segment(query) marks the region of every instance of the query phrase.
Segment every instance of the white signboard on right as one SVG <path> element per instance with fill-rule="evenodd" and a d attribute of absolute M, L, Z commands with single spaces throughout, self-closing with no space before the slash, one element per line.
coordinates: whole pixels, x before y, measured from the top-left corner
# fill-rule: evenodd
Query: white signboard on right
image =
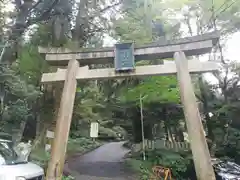
<path fill-rule="evenodd" d="M 52 131 L 47 130 L 46 135 L 47 138 L 54 138 L 54 132 Z"/>
<path fill-rule="evenodd" d="M 97 138 L 98 137 L 99 125 L 97 122 L 92 122 L 94 123 L 91 123 L 90 133 L 90 137 L 93 138 Z"/>

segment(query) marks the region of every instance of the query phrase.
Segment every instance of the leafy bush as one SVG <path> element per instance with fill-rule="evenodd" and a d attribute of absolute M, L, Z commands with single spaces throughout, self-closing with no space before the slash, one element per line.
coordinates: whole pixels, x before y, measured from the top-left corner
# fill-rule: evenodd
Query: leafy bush
<path fill-rule="evenodd" d="M 149 178 L 152 174 L 151 170 L 151 166 L 152 166 L 151 162 L 147 161 L 143 161 L 138 159 L 127 159 L 126 162 L 126 167 L 127 165 L 130 169 L 140 175 L 139 176 L 140 180 L 149 180 Z"/>
<path fill-rule="evenodd" d="M 148 160 L 144 161 L 142 159 L 142 154 L 138 153 L 136 153 L 132 155 L 132 159 L 128 163 L 134 171 L 139 172 L 141 176 L 141 180 L 145 180 L 149 179 L 152 174 L 152 167 L 157 165 L 162 166 L 168 168 L 170 168 L 172 173 L 173 177 L 179 180 L 183 179 L 187 179 L 190 174 L 195 174 L 191 172 L 193 168 L 193 162 L 191 158 L 191 154 L 187 152 L 173 152 L 175 151 L 160 149 L 162 150 L 155 150 L 146 152 L 146 159 Z"/>
<path fill-rule="evenodd" d="M 190 162 L 189 160 L 184 158 L 181 154 L 172 151 L 162 150 L 160 151 L 151 151 L 147 153 L 147 158 L 148 156 L 149 161 L 153 163 L 153 165 L 159 165 L 163 166 L 167 168 L 170 168 L 174 177 L 179 178 L 182 176 L 180 175 L 187 171 L 187 166 Z"/>
<path fill-rule="evenodd" d="M 75 178 L 71 176 L 62 176 L 62 180 L 74 180 Z"/>
<path fill-rule="evenodd" d="M 238 129 L 229 127 L 228 132 L 227 138 L 225 138 L 225 133 L 222 129 L 218 128 L 215 129 L 214 134 L 215 132 L 216 142 L 216 154 L 215 152 L 216 157 L 218 157 L 222 159 L 225 157 L 229 158 L 234 160 L 235 162 L 240 163 L 240 132 Z"/>

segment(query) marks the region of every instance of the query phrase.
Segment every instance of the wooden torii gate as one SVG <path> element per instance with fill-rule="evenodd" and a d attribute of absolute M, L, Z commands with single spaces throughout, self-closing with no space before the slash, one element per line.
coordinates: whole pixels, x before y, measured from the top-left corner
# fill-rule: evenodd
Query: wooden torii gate
<path fill-rule="evenodd" d="M 88 64 L 96 64 L 113 63 L 115 55 L 114 47 L 110 48 L 94 49 L 86 49 L 73 52 L 69 49 L 47 48 L 43 48 L 39 47 L 39 53 L 46 54 L 45 58 L 50 65 L 57 66 L 67 66 L 67 69 L 58 69 L 58 71 L 53 73 L 43 73 L 41 81 L 43 83 L 64 82 L 64 86 L 62 94 L 55 132 L 55 136 L 46 178 L 49 180 L 61 179 L 64 163 L 67 144 L 73 109 L 77 83 L 77 80 L 90 80 L 116 78 L 123 78 L 131 76 L 147 76 L 166 75 L 177 74 L 177 77 L 180 90 L 181 99 L 183 106 L 190 142 L 192 152 L 197 176 L 199 180 L 215 180 L 215 176 L 213 170 L 201 120 L 199 113 L 195 95 L 191 82 L 190 73 L 201 73 L 215 71 L 219 69 L 218 64 L 214 62 L 201 62 L 197 60 L 187 60 L 185 56 L 192 56 L 199 55 L 210 52 L 219 39 L 219 32 L 214 32 L 199 36 L 189 37 L 173 41 L 167 41 L 154 43 L 144 46 L 135 48 L 133 52 L 136 60 L 150 60 L 168 58 L 174 58 L 175 62 L 165 64 L 145 66 L 136 66 L 135 71 L 120 73 L 116 72 L 114 68 L 100 69 L 89 69 Z"/>

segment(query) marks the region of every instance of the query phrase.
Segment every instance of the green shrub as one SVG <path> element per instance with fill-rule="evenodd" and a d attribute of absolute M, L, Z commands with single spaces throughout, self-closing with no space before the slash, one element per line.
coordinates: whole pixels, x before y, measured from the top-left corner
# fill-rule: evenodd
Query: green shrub
<path fill-rule="evenodd" d="M 170 168 L 172 173 L 173 177 L 179 180 L 183 179 L 187 179 L 188 174 L 187 173 L 190 167 L 191 169 L 193 165 L 190 152 L 173 152 L 175 151 L 160 149 L 162 150 L 158 150 L 148 151 L 146 153 L 146 161 L 142 161 L 142 154 L 140 153 L 136 153 L 132 154 L 132 158 L 128 163 L 134 171 L 138 172 L 141 176 L 141 180 L 147 180 L 152 174 L 152 167 L 157 165 L 162 166 L 168 168 Z"/>
<path fill-rule="evenodd" d="M 126 166 L 127 166 L 133 171 L 139 175 L 140 180 L 149 180 L 149 178 L 151 175 L 152 174 L 151 169 L 152 163 L 148 161 L 144 161 L 137 159 L 127 159 L 126 162 Z"/>
<path fill-rule="evenodd" d="M 74 180 L 75 178 L 71 176 L 62 176 L 62 180 Z"/>
<path fill-rule="evenodd" d="M 179 178 L 177 179 L 181 178 L 182 174 L 187 171 L 188 164 L 190 164 L 190 160 L 188 159 L 186 159 L 179 153 L 167 150 L 162 150 L 160 151 L 151 151 L 147 153 L 148 160 L 154 164 L 152 165 L 160 165 L 167 168 L 170 168 L 172 173 L 174 177 Z"/>

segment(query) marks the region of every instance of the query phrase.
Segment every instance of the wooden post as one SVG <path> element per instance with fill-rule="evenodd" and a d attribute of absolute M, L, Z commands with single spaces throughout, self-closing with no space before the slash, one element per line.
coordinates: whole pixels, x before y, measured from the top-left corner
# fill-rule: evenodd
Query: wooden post
<path fill-rule="evenodd" d="M 193 87 L 192 87 L 190 75 L 188 71 L 188 63 L 184 53 L 182 52 L 176 52 L 174 55 L 177 71 L 177 75 L 180 89 L 181 99 L 184 109 L 184 113 L 186 121 L 187 128 L 190 140 L 191 149 L 192 151 L 195 168 L 198 180 L 216 180 L 212 165 L 208 148 L 204 134 L 203 125 L 202 127 L 201 119 L 196 100 Z"/>
<path fill-rule="evenodd" d="M 143 157 L 144 162 L 146 159 L 145 149 L 146 147 L 145 143 L 144 128 L 143 113 L 143 107 L 142 96 L 140 93 L 140 98 L 139 99 L 140 103 L 140 107 L 141 119 L 141 127 L 142 139 L 142 143 Z"/>
<path fill-rule="evenodd" d="M 79 65 L 78 61 L 74 58 L 70 60 L 68 65 L 67 72 L 65 78 L 64 86 L 61 99 L 60 106 L 58 113 L 57 124 L 56 123 L 55 137 L 53 142 L 53 146 L 51 152 L 51 158 L 49 162 L 48 167 L 46 179 L 49 180 L 61 180 L 62 176 L 63 168 L 64 164 L 68 138 L 71 122 L 75 96 L 77 83 L 76 76 L 76 75 Z"/>

